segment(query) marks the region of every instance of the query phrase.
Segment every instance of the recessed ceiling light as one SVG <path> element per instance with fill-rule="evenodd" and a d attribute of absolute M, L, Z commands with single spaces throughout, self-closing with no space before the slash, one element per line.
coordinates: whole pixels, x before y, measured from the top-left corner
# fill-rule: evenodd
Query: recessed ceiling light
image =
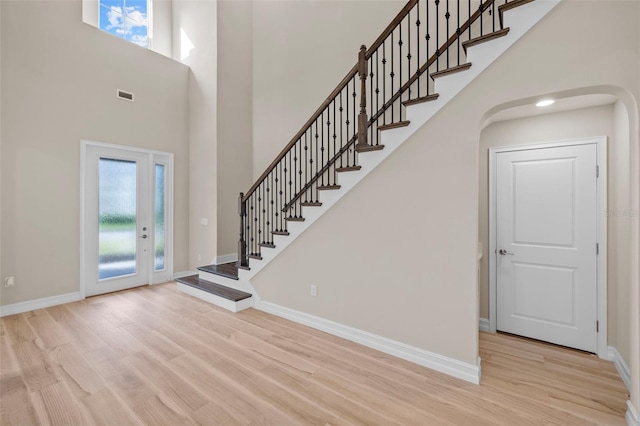
<path fill-rule="evenodd" d="M 550 99 L 546 100 L 543 100 L 536 103 L 536 106 L 541 107 L 543 107 L 551 105 L 556 102 L 554 101 L 556 100 Z"/>

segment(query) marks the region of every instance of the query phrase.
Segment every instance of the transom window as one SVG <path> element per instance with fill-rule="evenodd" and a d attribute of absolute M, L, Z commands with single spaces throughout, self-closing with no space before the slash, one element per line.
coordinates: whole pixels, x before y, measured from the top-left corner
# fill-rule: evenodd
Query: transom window
<path fill-rule="evenodd" d="M 99 28 L 109 33 L 125 39 L 142 47 L 149 48 L 149 4 L 148 0 L 99 0 Z"/>

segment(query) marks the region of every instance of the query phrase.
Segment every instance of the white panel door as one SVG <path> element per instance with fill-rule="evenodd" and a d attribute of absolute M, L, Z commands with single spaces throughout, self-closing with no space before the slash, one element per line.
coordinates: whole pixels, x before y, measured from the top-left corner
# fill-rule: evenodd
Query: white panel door
<path fill-rule="evenodd" d="M 597 351 L 597 262 L 596 245 L 597 239 L 596 144 L 589 144 L 498 153 L 496 162 L 497 202 L 497 329 L 503 331 L 591 352 Z"/>

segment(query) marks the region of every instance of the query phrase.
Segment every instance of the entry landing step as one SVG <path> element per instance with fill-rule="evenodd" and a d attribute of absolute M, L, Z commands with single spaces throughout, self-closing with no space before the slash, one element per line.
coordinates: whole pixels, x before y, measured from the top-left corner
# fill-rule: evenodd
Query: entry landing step
<path fill-rule="evenodd" d="M 231 279 L 238 280 L 238 268 L 235 262 L 231 262 L 218 265 L 207 265 L 196 268 L 201 271 L 221 276 L 227 278 Z"/>
<path fill-rule="evenodd" d="M 238 312 L 252 306 L 252 296 L 251 294 L 206 280 L 202 279 L 197 275 L 188 276 L 176 279 L 178 283 L 178 288 L 185 293 L 234 312 Z"/>

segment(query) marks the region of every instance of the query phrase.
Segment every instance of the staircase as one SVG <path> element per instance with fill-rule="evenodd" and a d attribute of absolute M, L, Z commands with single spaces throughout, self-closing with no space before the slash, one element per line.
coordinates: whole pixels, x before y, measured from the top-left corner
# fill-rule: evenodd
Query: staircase
<path fill-rule="evenodd" d="M 260 300 L 249 280 L 387 157 L 551 10 L 561 0 L 410 0 L 369 48 L 362 46 L 356 63 L 333 91 L 246 193 L 241 193 L 239 199 L 239 223 L 238 262 L 200 267 L 198 275 L 177 280 L 182 291 L 235 312 L 259 304 Z"/>

